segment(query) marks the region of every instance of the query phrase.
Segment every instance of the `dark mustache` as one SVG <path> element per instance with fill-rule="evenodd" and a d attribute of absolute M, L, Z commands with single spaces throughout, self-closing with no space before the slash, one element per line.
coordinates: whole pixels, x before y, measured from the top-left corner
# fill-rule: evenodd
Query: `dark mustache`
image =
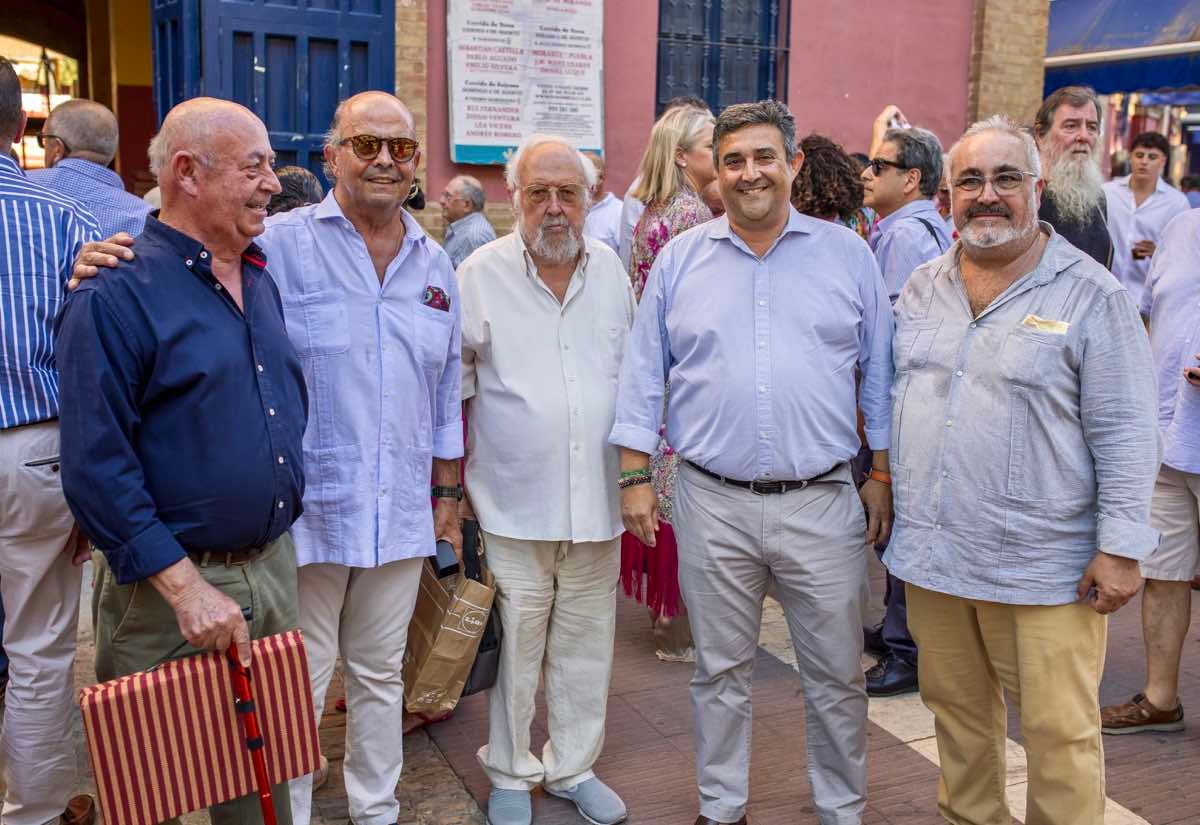
<path fill-rule="evenodd" d="M 1011 211 L 1002 205 L 998 204 L 996 205 L 978 205 L 970 207 L 965 215 L 968 220 L 980 216 L 998 216 L 1007 218 L 1011 218 Z"/>

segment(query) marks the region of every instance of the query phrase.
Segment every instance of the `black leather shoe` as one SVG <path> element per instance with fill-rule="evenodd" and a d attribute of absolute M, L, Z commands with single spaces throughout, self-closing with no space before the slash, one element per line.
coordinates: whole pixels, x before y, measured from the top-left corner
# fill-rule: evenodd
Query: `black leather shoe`
<path fill-rule="evenodd" d="M 878 657 L 884 657 L 888 655 L 889 649 L 883 638 L 883 625 L 882 622 L 870 628 L 863 627 L 864 651 Z"/>
<path fill-rule="evenodd" d="M 694 825 L 748 825 L 747 817 L 744 815 L 735 823 L 722 823 L 716 820 L 711 819 L 701 815 L 697 819 Z"/>
<path fill-rule="evenodd" d="M 918 690 L 918 674 L 917 667 L 889 653 L 880 660 L 878 664 L 866 671 L 866 691 L 869 697 L 886 697 L 915 692 Z"/>

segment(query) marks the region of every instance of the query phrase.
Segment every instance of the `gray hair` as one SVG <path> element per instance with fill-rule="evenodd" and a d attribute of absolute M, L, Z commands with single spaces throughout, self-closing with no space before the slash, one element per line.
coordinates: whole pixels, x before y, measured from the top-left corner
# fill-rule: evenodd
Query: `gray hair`
<path fill-rule="evenodd" d="M 448 185 L 452 191 L 457 190 L 457 194 L 466 200 L 471 204 L 472 210 L 478 212 L 484 209 L 486 198 L 484 190 L 480 182 L 474 177 L 467 175 L 461 175 L 452 179 Z"/>
<path fill-rule="evenodd" d="M 1072 107 L 1081 108 L 1089 104 L 1093 106 L 1097 114 L 1097 119 L 1101 120 L 1101 108 L 1099 98 L 1092 88 L 1084 86 L 1068 86 L 1057 89 L 1044 99 L 1035 117 L 1034 128 L 1036 136 L 1040 138 L 1045 137 L 1053 126 L 1055 114 L 1058 108 L 1065 104 Z"/>
<path fill-rule="evenodd" d="M 553 144 L 561 146 L 573 152 L 585 183 L 585 208 L 590 204 L 590 192 L 596 181 L 598 173 L 592 162 L 567 138 L 557 135 L 541 133 L 534 133 L 524 138 L 508 158 L 505 169 L 506 183 L 513 197 L 514 205 L 519 205 L 521 187 L 518 172 L 521 161 L 529 150 L 545 144 Z"/>
<path fill-rule="evenodd" d="M 988 118 L 972 123 L 948 152 L 951 166 L 964 141 L 986 132 L 999 132 L 1016 138 L 1020 141 L 1025 152 L 1028 171 L 1034 174 L 1035 178 L 1040 178 L 1042 170 L 1040 156 L 1036 143 L 1029 131 L 1004 115 L 994 115 Z"/>
<path fill-rule="evenodd" d="M 330 146 L 336 151 L 342 139 L 341 130 L 341 121 L 349 98 L 339 102 L 335 109 L 330 125 L 323 137 L 323 149 Z M 332 184 L 335 180 L 334 170 L 329 161 L 323 161 L 322 170 L 326 180 Z"/>
<path fill-rule="evenodd" d="M 73 99 L 62 103 L 53 109 L 48 118 L 46 131 L 60 137 L 72 153 L 90 153 L 100 165 L 107 165 L 115 157 L 118 138 L 118 123 L 113 113 L 100 103 L 84 99 Z"/>
<path fill-rule="evenodd" d="M 896 161 L 906 169 L 917 169 L 920 173 L 919 191 L 926 199 L 935 196 L 941 184 L 943 175 L 942 147 L 937 137 L 926 129 L 915 127 L 887 129 L 883 140 L 896 146 L 897 152 Z"/>
<path fill-rule="evenodd" d="M 779 101 L 770 99 L 750 103 L 734 104 L 725 108 L 716 119 L 713 136 L 713 155 L 715 168 L 720 168 L 718 145 L 724 136 L 749 126 L 764 124 L 776 127 L 780 132 L 788 164 L 793 161 L 796 155 L 796 137 L 795 120 L 786 105 Z"/>
<path fill-rule="evenodd" d="M 164 119 L 163 124 L 159 131 L 151 140 L 148 148 L 149 170 L 158 180 L 163 170 L 169 166 L 172 157 L 179 151 L 190 151 L 202 165 L 209 167 L 215 165 L 215 160 L 210 153 L 201 149 L 208 147 L 215 133 L 213 126 L 213 118 L 197 117 L 168 119 Z"/>

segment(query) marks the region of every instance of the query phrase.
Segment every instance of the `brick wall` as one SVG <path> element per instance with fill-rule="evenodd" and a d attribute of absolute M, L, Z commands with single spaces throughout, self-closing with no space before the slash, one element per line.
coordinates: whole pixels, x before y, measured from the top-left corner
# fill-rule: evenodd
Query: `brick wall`
<path fill-rule="evenodd" d="M 1042 99 L 1046 42 L 1049 12 L 1049 0 L 975 0 L 969 73 L 968 116 L 971 122 L 999 113 L 1005 114 L 1021 122 L 1031 122 Z"/>

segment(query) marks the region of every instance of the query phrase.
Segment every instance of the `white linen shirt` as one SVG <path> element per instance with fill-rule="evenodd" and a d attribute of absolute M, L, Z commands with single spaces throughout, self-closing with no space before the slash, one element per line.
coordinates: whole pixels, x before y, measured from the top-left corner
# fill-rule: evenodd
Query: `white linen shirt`
<path fill-rule="evenodd" d="M 616 254 L 600 241 L 585 237 L 586 252 L 572 276 L 561 304 L 537 273 L 518 230 L 480 248 L 457 271 L 462 311 L 462 398 L 468 401 L 466 483 L 472 506 L 484 531 L 521 540 L 589 542 L 611 540 L 623 531 L 618 487 L 619 450 L 607 442 L 615 415 L 619 367 L 636 306 L 631 286 Z"/>
<path fill-rule="evenodd" d="M 617 254 L 619 250 L 620 222 L 624 203 L 609 191 L 603 198 L 592 205 L 585 221 L 584 235 L 603 242 Z"/>
<path fill-rule="evenodd" d="M 1135 306 L 1140 306 L 1151 259 L 1133 260 L 1132 246 L 1139 240 L 1150 240 L 1158 245 L 1163 230 L 1173 217 L 1191 207 L 1185 195 L 1159 178 L 1155 191 L 1138 206 L 1129 184 L 1130 175 L 1104 183 L 1104 188 L 1107 204 L 1107 220 L 1114 247 L 1112 272 L 1129 291 Z"/>

